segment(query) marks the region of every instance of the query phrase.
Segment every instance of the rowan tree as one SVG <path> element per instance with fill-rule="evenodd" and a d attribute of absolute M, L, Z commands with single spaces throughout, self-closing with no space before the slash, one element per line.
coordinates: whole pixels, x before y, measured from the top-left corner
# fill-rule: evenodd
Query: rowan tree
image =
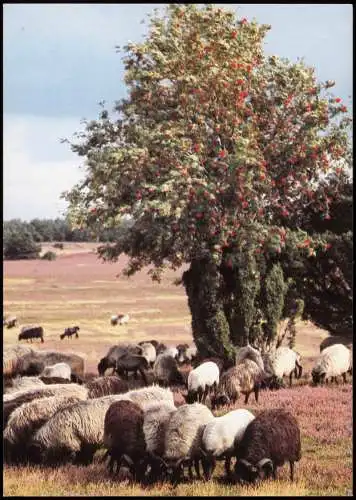
<path fill-rule="evenodd" d="M 338 196 L 338 184 L 350 155 L 348 128 L 350 119 L 340 99 L 331 95 L 328 90 L 335 82 L 318 83 L 314 71 L 301 60 L 296 63 L 277 57 L 263 55 L 263 40 L 270 27 L 236 17 L 235 13 L 212 5 L 170 4 L 164 16 L 153 14 L 145 40 L 140 43 L 130 43 L 124 48 L 125 80 L 129 96 L 117 102 L 111 112 L 103 107 L 97 120 L 90 121 L 71 143 L 72 150 L 85 159 L 85 179 L 65 194 L 73 224 L 96 231 L 100 228 L 116 228 L 125 216 L 130 216 L 132 223 L 115 242 L 99 248 L 99 256 L 114 261 L 122 252 L 131 257 L 125 272 L 129 276 L 149 264 L 151 278 L 158 280 L 166 268 L 178 269 L 183 264 L 190 264 L 182 279 L 187 292 L 195 341 L 203 353 L 232 355 L 235 346 L 248 342 L 258 317 L 265 321 L 264 336 L 272 342 L 276 332 L 276 324 L 283 309 L 288 286 L 280 261 L 285 252 L 295 252 L 311 257 L 324 250 L 325 242 L 319 234 L 310 235 L 301 227 L 306 207 L 320 218 L 330 219 L 329 207 Z"/>

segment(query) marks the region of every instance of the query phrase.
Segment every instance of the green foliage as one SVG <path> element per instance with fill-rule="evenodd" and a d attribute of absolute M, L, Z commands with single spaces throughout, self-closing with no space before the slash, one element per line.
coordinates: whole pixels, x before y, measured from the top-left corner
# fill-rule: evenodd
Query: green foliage
<path fill-rule="evenodd" d="M 44 253 L 41 258 L 42 260 L 55 261 L 57 256 L 56 253 L 52 251 L 48 251 Z"/>
<path fill-rule="evenodd" d="M 125 272 L 128 276 L 151 264 L 150 276 L 157 281 L 166 267 L 176 269 L 186 263 L 198 281 L 185 280 L 195 339 L 202 350 L 230 352 L 232 346 L 247 342 L 250 336 L 260 337 L 262 332 L 270 342 L 275 335 L 278 316 L 282 314 L 285 292 L 283 273 L 289 285 L 288 294 L 301 291 L 298 275 L 304 277 L 309 260 L 324 250 L 324 234 L 309 230 L 315 217 L 330 220 L 330 207 L 338 201 L 346 164 L 350 164 L 351 150 L 348 132 L 351 120 L 344 105 L 329 92 L 331 82 L 317 83 L 314 70 L 301 61 L 294 63 L 280 57 L 263 55 L 263 42 L 269 26 L 236 19 L 234 12 L 210 5 L 170 4 L 164 17 L 152 16 L 147 35 L 141 43 L 129 43 L 124 49 L 125 79 L 129 97 L 116 103 L 112 113 L 103 107 L 97 120 L 89 121 L 71 144 L 72 150 L 85 159 L 86 177 L 63 196 L 69 203 L 68 217 L 74 226 L 98 235 L 102 228 L 113 230 L 129 215 L 131 224 L 110 242 L 99 249 L 99 256 L 114 261 L 122 252 L 130 256 Z M 200 262 L 209 262 L 206 272 L 212 273 L 210 277 L 199 271 Z M 295 273 L 294 259 L 301 269 Z"/>
<path fill-rule="evenodd" d="M 36 243 L 31 232 L 26 225 L 21 224 L 21 221 L 15 220 L 11 226 L 6 225 L 4 228 L 3 238 L 3 255 L 4 259 L 9 260 L 32 259 L 38 258 L 42 247 Z"/>

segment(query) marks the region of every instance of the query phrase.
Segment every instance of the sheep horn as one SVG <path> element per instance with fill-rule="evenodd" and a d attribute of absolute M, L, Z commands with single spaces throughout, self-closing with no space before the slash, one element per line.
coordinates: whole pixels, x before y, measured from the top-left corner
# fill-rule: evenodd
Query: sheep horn
<path fill-rule="evenodd" d="M 134 465 L 132 460 L 128 455 L 124 454 L 122 457 L 122 460 L 125 460 L 130 467 Z"/>
<path fill-rule="evenodd" d="M 245 459 L 242 459 L 238 460 L 239 462 L 249 469 L 252 468 L 252 464 L 246 460 Z"/>
<path fill-rule="evenodd" d="M 268 464 L 273 470 L 273 463 L 271 459 L 267 458 L 264 458 L 260 460 L 256 465 L 257 468 L 262 469 Z"/>

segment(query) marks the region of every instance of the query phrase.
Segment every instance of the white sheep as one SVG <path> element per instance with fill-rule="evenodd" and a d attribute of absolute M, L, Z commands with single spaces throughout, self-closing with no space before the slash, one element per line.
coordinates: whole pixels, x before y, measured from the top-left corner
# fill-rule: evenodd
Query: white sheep
<path fill-rule="evenodd" d="M 170 346 L 172 347 L 167 347 L 165 351 L 162 354 L 168 355 L 176 359 L 177 358 L 179 354 L 178 349 L 174 346 Z"/>
<path fill-rule="evenodd" d="M 199 460 L 204 460 L 201 447 L 202 443 L 202 438 L 205 426 L 211 421 L 214 420 L 214 416 L 208 407 L 199 403 L 181 405 L 176 411 L 172 413 L 168 421 L 165 434 L 165 439 L 163 460 L 166 465 L 167 469 L 171 469 L 173 474 L 173 480 L 176 484 L 181 476 L 183 469 L 184 463 L 188 463 L 190 476 L 192 479 L 191 465 L 193 461 L 197 474 L 200 478 L 199 467 Z"/>
<path fill-rule="evenodd" d="M 219 382 L 219 368 L 215 362 L 207 361 L 190 371 L 188 378 L 188 394 L 185 400 L 189 403 L 196 401 L 204 403 L 208 394 L 212 389 L 216 392 Z"/>
<path fill-rule="evenodd" d="M 247 426 L 255 417 L 251 412 L 245 409 L 238 409 L 229 412 L 223 416 L 217 417 L 206 425 L 202 439 L 202 448 L 206 453 L 208 459 L 205 463 L 205 468 L 204 472 L 206 479 L 210 479 L 216 464 L 216 459 L 221 459 L 225 458 L 225 470 L 228 477 L 230 474 L 231 459 L 234 454 L 235 447 L 242 438 Z"/>
<path fill-rule="evenodd" d="M 25 403 L 12 412 L 3 434 L 4 440 L 5 455 L 7 460 L 19 462 L 28 458 L 28 451 L 27 446 L 35 431 L 40 428 L 43 424 L 59 410 L 77 402 L 84 398 L 78 395 L 76 396 L 52 396 L 34 400 L 30 402 Z"/>
<path fill-rule="evenodd" d="M 130 318 L 129 314 L 118 314 L 117 319 L 118 317 L 118 324 L 120 325 L 127 324 L 129 322 Z"/>
<path fill-rule="evenodd" d="M 282 380 L 284 376 L 289 377 L 291 387 L 292 383 L 293 373 L 298 380 L 302 374 L 302 366 L 300 363 L 300 356 L 298 353 L 287 347 L 278 347 L 275 351 L 271 353 L 271 363 L 273 372 L 273 376 L 274 380 L 270 383 L 272 387 L 275 382 L 278 385 Z"/>
<path fill-rule="evenodd" d="M 344 382 L 346 382 L 346 373 L 352 369 L 352 355 L 350 350 L 342 344 L 335 344 L 326 348 L 321 352 L 319 357 L 316 361 L 312 371 L 312 378 L 314 384 L 322 383 L 328 379 L 336 380 L 336 377 L 342 375 Z"/>
<path fill-rule="evenodd" d="M 30 389 L 41 386 L 44 386 L 45 384 L 41 379 L 36 376 L 26 376 L 22 377 L 17 377 L 11 380 L 11 386 L 5 388 L 4 391 L 5 394 L 11 394 L 15 392 Z"/>
<path fill-rule="evenodd" d="M 71 380 L 71 368 L 67 363 L 61 362 L 62 363 L 57 363 L 53 365 L 47 366 L 46 366 L 41 374 L 41 376 L 50 378 L 54 377 L 61 378 L 69 380 Z"/>
<path fill-rule="evenodd" d="M 97 449 L 103 446 L 105 413 L 114 401 L 129 400 L 138 404 L 143 408 L 152 401 L 167 401 L 173 403 L 173 393 L 169 390 L 154 385 L 152 386 L 130 391 L 124 394 L 112 395 L 80 402 L 58 412 L 42 427 L 35 434 L 33 440 L 34 453 L 43 460 L 56 463 L 60 460 L 74 460 L 78 463 L 87 464 L 91 462 Z"/>
<path fill-rule="evenodd" d="M 153 367 L 153 365 L 156 359 L 156 350 L 154 346 L 154 345 L 149 342 L 146 342 L 139 345 L 142 349 L 142 356 L 146 358 L 151 367 Z"/>

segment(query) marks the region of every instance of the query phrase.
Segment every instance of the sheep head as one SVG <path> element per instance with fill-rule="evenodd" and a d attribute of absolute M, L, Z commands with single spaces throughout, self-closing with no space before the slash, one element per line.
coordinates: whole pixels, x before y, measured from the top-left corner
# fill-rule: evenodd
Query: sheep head
<path fill-rule="evenodd" d="M 265 457 L 258 462 L 254 465 L 248 461 L 244 459 L 238 459 L 235 465 L 235 477 L 237 481 L 241 484 L 251 483 L 255 484 L 264 479 L 270 477 L 273 473 L 274 468 L 273 463 L 270 459 Z"/>

